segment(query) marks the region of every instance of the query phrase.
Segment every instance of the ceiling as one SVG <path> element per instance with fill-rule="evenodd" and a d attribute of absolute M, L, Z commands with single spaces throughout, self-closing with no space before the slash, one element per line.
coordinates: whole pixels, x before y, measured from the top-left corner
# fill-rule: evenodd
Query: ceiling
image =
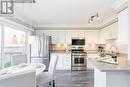
<path fill-rule="evenodd" d="M 116 13 L 112 8 L 112 6 L 115 2 L 117 0 L 36 0 L 36 3 L 30 4 L 31 3 L 20 4 L 16 4 L 15 9 L 15 17 L 20 18 L 20 19 L 32 24 L 32 25 L 36 27 L 40 27 L 59 26 L 88 26 L 95 27 L 99 26 L 99 24 L 103 23 L 105 19 L 109 18 L 110 17 Z M 90 17 L 91 16 L 96 14 L 98 11 L 99 15 L 102 18 L 99 20 L 94 20 L 94 22 L 90 25 L 88 25 L 88 20 Z"/>

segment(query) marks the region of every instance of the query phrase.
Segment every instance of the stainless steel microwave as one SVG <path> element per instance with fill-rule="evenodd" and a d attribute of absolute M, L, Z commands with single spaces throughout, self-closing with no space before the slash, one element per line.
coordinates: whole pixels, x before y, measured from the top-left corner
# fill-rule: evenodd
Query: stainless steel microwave
<path fill-rule="evenodd" d="M 85 38 L 72 38 L 71 46 L 72 45 L 85 45 Z"/>

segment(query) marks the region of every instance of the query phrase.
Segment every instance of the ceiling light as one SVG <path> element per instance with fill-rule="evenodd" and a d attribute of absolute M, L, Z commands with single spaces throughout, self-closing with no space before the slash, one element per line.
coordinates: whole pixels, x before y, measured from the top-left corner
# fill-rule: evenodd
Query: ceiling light
<path fill-rule="evenodd" d="M 96 17 L 97 20 L 100 20 L 100 17 L 98 13 L 94 14 L 96 15 L 91 16 L 89 20 L 88 19 L 88 24 L 92 23 Z"/>
<path fill-rule="evenodd" d="M 97 17 L 97 20 L 100 20 L 100 17 Z"/>
<path fill-rule="evenodd" d="M 100 20 L 100 17 L 97 12 L 96 17 L 97 15 L 97 20 Z"/>

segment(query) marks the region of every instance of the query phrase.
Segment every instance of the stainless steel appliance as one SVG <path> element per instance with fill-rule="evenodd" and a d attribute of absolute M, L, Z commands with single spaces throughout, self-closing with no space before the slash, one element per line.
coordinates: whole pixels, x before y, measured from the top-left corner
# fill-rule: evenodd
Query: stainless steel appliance
<path fill-rule="evenodd" d="M 79 45 L 80 46 L 85 45 L 85 38 L 80 38 L 74 37 L 76 38 L 72 38 L 72 45 L 77 45 L 75 46 Z"/>
<path fill-rule="evenodd" d="M 71 70 L 86 70 L 87 68 L 87 59 L 86 61 L 87 54 L 88 53 L 84 52 L 84 47 L 82 46 L 72 46 L 71 51 L 71 62 L 72 60 L 71 65 Z"/>
<path fill-rule="evenodd" d="M 32 41 L 31 39 L 30 50 L 30 55 L 31 61 L 29 62 L 34 63 L 42 63 L 46 65 L 46 70 L 48 70 L 48 69 L 50 58 L 51 43 L 51 36 L 47 36 L 43 34 L 44 35 L 39 35 L 33 36 L 31 37 Z"/>

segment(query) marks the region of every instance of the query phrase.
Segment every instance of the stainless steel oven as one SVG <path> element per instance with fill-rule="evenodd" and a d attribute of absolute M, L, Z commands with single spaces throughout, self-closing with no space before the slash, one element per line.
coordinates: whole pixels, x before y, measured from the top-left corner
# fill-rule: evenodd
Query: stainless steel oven
<path fill-rule="evenodd" d="M 87 64 L 86 56 L 87 58 L 87 53 L 85 52 L 72 52 L 71 56 L 72 58 L 72 70 L 86 70 L 86 64 L 87 66 L 86 62 Z"/>
<path fill-rule="evenodd" d="M 77 37 L 79 38 L 72 38 L 71 51 L 71 70 L 86 70 L 87 64 L 86 65 L 87 61 L 87 59 L 86 61 L 87 54 L 84 50 L 85 42 L 85 38 Z"/>
<path fill-rule="evenodd" d="M 86 56 L 84 55 L 72 55 L 72 65 L 76 67 L 81 66 L 86 66 Z"/>

